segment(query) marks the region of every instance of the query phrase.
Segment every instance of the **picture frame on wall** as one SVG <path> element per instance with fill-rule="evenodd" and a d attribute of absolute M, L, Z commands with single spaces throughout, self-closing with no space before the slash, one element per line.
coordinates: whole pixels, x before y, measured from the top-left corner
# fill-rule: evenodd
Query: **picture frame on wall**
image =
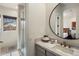
<path fill-rule="evenodd" d="M 17 22 L 16 18 L 17 19 L 16 17 L 15 17 L 3 15 L 3 31 L 7 31 L 16 30 Z"/>
<path fill-rule="evenodd" d="M 2 23 L 1 14 L 0 15 L 0 32 L 4 31 L 3 30 L 2 27 Z"/>

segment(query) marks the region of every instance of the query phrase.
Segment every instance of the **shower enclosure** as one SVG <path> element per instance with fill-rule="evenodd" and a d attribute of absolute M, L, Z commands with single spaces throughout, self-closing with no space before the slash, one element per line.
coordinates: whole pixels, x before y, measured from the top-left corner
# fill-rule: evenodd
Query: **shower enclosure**
<path fill-rule="evenodd" d="M 18 37 L 19 40 L 17 41 L 18 45 L 17 44 L 18 48 L 18 49 L 20 56 L 26 56 L 27 54 L 27 48 L 28 50 L 27 45 L 27 38 L 26 31 L 27 33 L 26 29 L 27 31 L 26 26 L 27 28 L 26 23 L 26 4 L 24 3 L 20 4 L 18 6 L 18 20 L 19 24 L 18 22 L 19 30 L 18 28 L 19 32 L 19 37 L 18 35 L 19 39 Z"/>

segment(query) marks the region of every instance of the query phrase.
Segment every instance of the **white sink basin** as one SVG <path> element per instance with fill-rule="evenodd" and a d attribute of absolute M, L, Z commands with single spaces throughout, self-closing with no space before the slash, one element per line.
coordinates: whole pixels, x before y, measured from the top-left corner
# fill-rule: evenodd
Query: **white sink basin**
<path fill-rule="evenodd" d="M 59 45 L 57 45 L 51 49 L 55 49 L 56 51 L 65 53 L 69 54 L 73 54 L 73 50 L 72 49 L 63 47 Z"/>
<path fill-rule="evenodd" d="M 69 54 L 75 56 L 79 56 L 79 50 L 74 48 L 66 48 L 59 45 L 57 45 L 51 48 L 57 51 L 65 54 Z"/>
<path fill-rule="evenodd" d="M 72 49 L 73 51 L 73 55 L 75 56 L 79 56 L 79 50 L 74 48 Z"/>

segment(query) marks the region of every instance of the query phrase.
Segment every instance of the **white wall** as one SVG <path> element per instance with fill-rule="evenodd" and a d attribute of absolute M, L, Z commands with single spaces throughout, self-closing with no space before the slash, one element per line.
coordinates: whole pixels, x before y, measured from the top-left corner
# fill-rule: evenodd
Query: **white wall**
<path fill-rule="evenodd" d="M 46 31 L 46 34 L 51 36 L 55 36 L 56 35 L 52 34 L 52 32 L 49 27 L 49 18 L 50 14 L 53 9 L 57 4 L 54 3 L 53 5 L 53 3 L 51 4 L 52 3 L 48 4 L 50 3 L 46 4 L 46 29 L 45 27 Z"/>
<path fill-rule="evenodd" d="M 34 42 L 35 40 L 34 39 L 41 37 L 45 34 L 45 18 L 46 20 L 45 15 L 46 15 L 45 12 L 46 12 L 45 9 L 45 4 L 39 3 L 31 3 L 26 5 L 29 5 L 27 6 L 26 7 L 28 12 L 27 13 L 26 12 L 27 16 L 26 20 L 28 20 L 29 24 L 29 38 L 28 42 L 29 46 L 28 44 L 29 48 L 28 46 L 29 49 L 29 53 L 30 51 L 29 55 L 34 55 Z M 28 22 L 26 22 L 26 23 L 27 23 Z"/>
<path fill-rule="evenodd" d="M 53 34 L 49 27 L 49 16 L 54 7 L 58 4 L 56 3 L 48 3 L 50 4 L 46 4 L 46 34 L 53 38 L 58 39 L 61 43 L 63 40 L 63 39 L 60 38 L 55 35 L 54 36 L 54 32 Z M 75 46 L 79 46 L 79 40 L 64 40 L 65 41 L 67 42 L 65 43 Z"/>
<path fill-rule="evenodd" d="M 2 46 L 8 46 L 15 45 L 17 41 L 16 42 L 17 38 L 17 29 L 13 31 L 6 31 L 0 32 L 0 40 L 4 41 L 2 42 L 4 43 L 0 44 L 0 48 Z M 17 17 L 17 10 L 12 9 L 1 6 L 0 7 L 0 13 L 1 15 L 5 15 Z"/>

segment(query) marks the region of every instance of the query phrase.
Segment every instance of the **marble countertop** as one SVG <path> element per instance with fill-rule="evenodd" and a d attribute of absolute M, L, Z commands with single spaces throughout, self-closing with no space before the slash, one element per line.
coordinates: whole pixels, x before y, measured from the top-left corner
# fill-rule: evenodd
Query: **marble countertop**
<path fill-rule="evenodd" d="M 78 50 L 74 48 L 69 48 L 72 49 L 76 52 L 73 53 L 70 53 L 66 52 L 68 53 L 61 51 L 57 50 L 59 49 L 52 48 L 56 46 L 56 45 L 60 45 L 58 44 L 52 44 L 49 42 L 43 42 L 41 40 L 37 41 L 34 43 L 40 46 L 53 53 L 53 52 L 61 56 L 79 56 L 79 50 Z"/>

